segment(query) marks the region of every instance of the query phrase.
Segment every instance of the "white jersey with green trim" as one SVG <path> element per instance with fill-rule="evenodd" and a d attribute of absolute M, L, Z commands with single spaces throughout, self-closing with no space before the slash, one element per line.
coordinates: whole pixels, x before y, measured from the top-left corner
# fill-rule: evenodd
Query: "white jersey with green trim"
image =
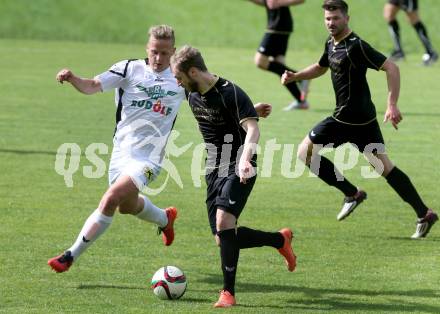
<path fill-rule="evenodd" d="M 116 116 L 116 128 L 113 143 L 134 158 L 147 159 L 156 166 L 160 166 L 162 161 L 164 151 L 169 134 L 173 126 L 179 107 L 185 96 L 184 89 L 179 86 L 169 67 L 161 72 L 154 72 L 148 64 L 147 60 L 141 59 L 137 60 L 124 60 L 115 64 L 107 71 L 96 76 L 95 79 L 100 81 L 103 92 L 115 88 L 115 101 L 117 109 Z"/>

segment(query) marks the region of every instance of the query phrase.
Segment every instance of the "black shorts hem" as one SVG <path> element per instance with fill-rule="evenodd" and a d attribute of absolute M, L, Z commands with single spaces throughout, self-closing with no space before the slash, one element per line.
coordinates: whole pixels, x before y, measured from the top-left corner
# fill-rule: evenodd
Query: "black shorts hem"
<path fill-rule="evenodd" d="M 310 140 L 314 145 L 322 145 L 331 148 L 336 148 L 341 145 L 346 143 L 350 143 L 356 146 L 357 149 L 361 152 L 372 149 L 373 152 L 380 152 L 384 151 L 384 141 L 377 119 L 368 124 L 362 125 L 352 125 L 339 122 L 330 116 L 323 120 L 313 127 L 311 131 L 307 134 Z M 377 143 L 377 147 L 373 146 Z"/>
<path fill-rule="evenodd" d="M 276 57 L 280 55 L 285 56 L 288 48 L 288 42 L 290 34 L 286 34 L 270 33 L 265 33 L 257 51 L 262 54 L 269 57 L 269 56 Z"/>

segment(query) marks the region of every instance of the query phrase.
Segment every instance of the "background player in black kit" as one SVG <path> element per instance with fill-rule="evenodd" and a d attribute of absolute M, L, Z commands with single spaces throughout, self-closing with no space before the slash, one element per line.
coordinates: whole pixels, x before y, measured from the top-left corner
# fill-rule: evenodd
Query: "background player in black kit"
<path fill-rule="evenodd" d="M 332 116 L 325 119 L 316 125 L 302 142 L 298 152 L 298 157 L 310 167 L 312 171 L 328 184 L 337 188 L 345 194 L 344 205 L 337 217 L 339 221 L 347 217 L 366 197 L 366 193 L 353 185 L 334 167 L 333 163 L 319 154 L 319 145 L 325 145 L 332 144 L 336 147 L 347 142 L 354 144 L 366 157 L 378 173 L 385 177 L 388 183 L 398 194 L 401 198 L 412 206 L 418 217 L 416 231 L 411 238 L 425 237 L 434 223 L 438 220 L 437 214 L 427 207 L 422 200 L 406 174 L 392 164 L 385 152 L 383 138 L 376 117 L 375 107 L 372 101 L 366 77 L 367 68 L 386 71 L 389 92 L 387 109 L 385 113 L 384 123 L 389 120 L 396 129 L 402 117 L 397 105 L 400 86 L 400 76 L 398 67 L 351 31 L 348 25 L 349 18 L 347 4 L 341 0 L 325 0 L 323 6 L 325 13 L 325 24 L 331 35 L 326 43 L 324 52 L 319 62 L 297 73 L 287 72 L 282 76 L 282 82 L 287 83 L 294 80 L 311 79 L 321 76 L 330 68 L 332 81 L 336 96 L 336 107 Z"/>
<path fill-rule="evenodd" d="M 229 307 L 236 304 L 234 293 L 235 279 L 240 249 L 265 246 L 271 246 L 277 249 L 284 257 L 289 271 L 294 271 L 296 264 L 296 258 L 291 247 L 292 237 L 292 231 L 286 227 L 278 232 L 265 232 L 248 228 L 241 226 L 237 228 L 237 221 L 251 191 L 256 179 L 255 169 L 256 163 L 255 149 L 259 138 L 258 118 L 257 109 L 260 116 L 268 116 L 271 105 L 263 104 L 256 104 L 256 110 L 246 93 L 233 83 L 209 73 L 202 57 L 198 50 L 189 46 L 185 46 L 172 57 L 172 70 L 177 80 L 188 92 L 188 101 L 191 109 L 197 121 L 206 146 L 208 155 L 206 169 L 207 195 L 206 201 L 210 226 L 217 242 L 220 246 L 221 266 L 223 272 L 224 286 L 218 301 L 213 306 L 218 307 Z"/>
<path fill-rule="evenodd" d="M 400 9 L 405 11 L 409 21 L 414 28 L 426 51 L 426 52 L 423 56 L 423 64 L 428 66 L 437 61 L 438 55 L 432 46 L 425 26 L 421 20 L 418 13 L 418 0 L 388 0 L 384 7 L 384 17 L 389 26 L 389 30 L 393 40 L 394 48 L 390 57 L 394 60 L 399 60 L 404 58 L 404 52 L 402 48 L 400 36 L 400 28 L 396 16 Z"/>
<path fill-rule="evenodd" d="M 305 0 L 250 0 L 259 5 L 265 6 L 267 14 L 267 29 L 254 58 L 255 64 L 260 68 L 275 73 L 281 77 L 285 70 L 294 71 L 285 65 L 285 57 L 288 46 L 289 37 L 293 30 L 293 18 L 289 8 L 291 6 L 304 3 Z M 294 101 L 284 108 L 284 110 L 307 109 L 309 105 L 306 99 L 308 91 L 308 81 L 303 81 L 298 84 L 295 81 L 285 85 L 295 99 Z"/>

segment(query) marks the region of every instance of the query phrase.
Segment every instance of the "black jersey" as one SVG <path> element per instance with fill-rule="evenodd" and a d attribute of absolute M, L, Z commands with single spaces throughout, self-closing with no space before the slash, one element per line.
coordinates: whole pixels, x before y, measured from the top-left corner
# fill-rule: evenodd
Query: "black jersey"
<path fill-rule="evenodd" d="M 276 32 L 289 33 L 293 31 L 293 19 L 289 7 L 287 6 L 280 7 L 276 9 L 269 9 L 265 0 L 265 4 L 267 15 L 267 19 L 268 21 L 267 28 L 269 31 Z"/>
<path fill-rule="evenodd" d="M 386 60 L 385 56 L 373 48 L 367 43 L 360 38 L 353 32 L 336 45 L 331 37 L 326 42 L 324 52 L 318 64 L 322 67 L 330 67 L 331 71 L 331 77 L 336 97 L 336 107 L 332 116 L 338 121 L 353 124 L 364 124 L 370 122 L 376 118 L 376 113 L 374 105 L 372 101 L 367 79 L 366 74 L 368 68 L 379 70 Z"/>
<path fill-rule="evenodd" d="M 207 167 L 229 166 L 235 163 L 241 146 L 245 143 L 246 131 L 242 128 L 241 123 L 248 119 L 259 119 L 252 102 L 246 93 L 234 83 L 219 77 L 214 86 L 203 94 L 196 92 L 192 92 L 188 94 L 188 101 L 191 109 L 198 123 L 200 131 L 207 146 L 208 158 L 207 163 Z"/>

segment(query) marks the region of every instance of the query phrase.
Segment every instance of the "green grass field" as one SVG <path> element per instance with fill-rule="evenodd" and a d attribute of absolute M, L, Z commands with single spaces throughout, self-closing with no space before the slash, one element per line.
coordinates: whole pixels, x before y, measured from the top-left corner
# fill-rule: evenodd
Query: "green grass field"
<path fill-rule="evenodd" d="M 78 143 L 83 153 L 90 143 L 104 143 L 111 147 L 115 110 L 112 93 L 90 96 L 81 95 L 69 86 L 60 86 L 55 81 L 55 73 L 66 65 L 82 76 L 92 76 L 103 71 L 118 60 L 144 56 L 143 32 L 130 35 L 141 39 L 132 44 L 108 42 L 121 41 L 116 38 L 105 40 L 80 35 L 87 30 L 77 30 L 78 37 L 65 35 L 66 26 L 60 26 L 60 34 L 46 37 L 41 31 L 29 36 L 11 30 L 0 39 L 0 96 L 0 313 L 207 313 L 218 296 L 222 281 L 218 253 L 207 224 L 204 183 L 200 188 L 194 187 L 190 171 L 193 147 L 202 141 L 195 122 L 185 102 L 182 107 L 175 129 L 181 133 L 176 142 L 179 146 L 192 142 L 192 148 L 179 157 L 171 159 L 179 171 L 184 189 L 171 180 L 165 191 L 151 199 L 159 206 L 175 205 L 180 209 L 175 243 L 170 247 L 163 246 L 154 226 L 127 216 L 117 215 L 110 229 L 64 274 L 52 273 L 46 263 L 48 259 L 71 245 L 89 214 L 97 205 L 107 186 L 107 178 L 89 179 L 82 174 L 83 167 L 92 165 L 83 154 L 79 170 L 73 176 L 74 187 L 68 188 L 54 169 L 57 148 L 64 143 Z M 265 230 L 276 230 L 287 225 L 295 231 L 294 247 L 298 257 L 297 271 L 288 274 L 282 259 L 275 250 L 268 248 L 241 251 L 236 290 L 239 306 L 227 311 L 237 313 L 440 313 L 439 268 L 440 226 L 436 225 L 427 239 L 415 242 L 408 239 L 415 229 L 415 216 L 411 208 L 400 200 L 383 179 L 362 179 L 359 168 L 368 164 L 363 160 L 353 169 L 346 172 L 347 177 L 367 190 L 369 198 L 355 214 L 342 222 L 335 221 L 343 196 L 316 178 L 311 178 L 306 174 L 294 179 L 281 176 L 281 152 L 276 152 L 271 177 L 260 176 L 239 224 Z M 260 144 L 275 138 L 278 143 L 297 145 L 314 124 L 329 114 L 333 108 L 334 96 L 328 75 L 312 82 L 310 98 L 312 108 L 307 111 L 285 113 L 280 109 L 290 101 L 288 93 L 280 86 L 275 76 L 258 70 L 252 64 L 253 54 L 262 32 L 253 25 L 243 32 L 254 37 L 246 37 L 242 45 L 234 45 L 234 37 L 227 33 L 210 41 L 194 33 L 196 26 L 192 24 L 187 37 L 182 30 L 192 13 L 183 11 L 176 18 L 180 30 L 178 44 L 193 43 L 201 49 L 211 71 L 235 81 L 246 90 L 254 101 L 271 102 L 274 107 L 272 115 L 260 123 L 262 134 Z M 440 211 L 440 164 L 438 142 L 440 134 L 438 99 L 439 65 L 429 68 L 420 67 L 421 47 L 410 29 L 406 26 L 409 57 L 401 64 L 402 86 L 400 105 L 404 118 L 397 132 L 388 124 L 382 128 L 390 158 L 409 175 L 427 203 Z M 157 300 L 149 287 L 150 278 L 158 268 L 166 264 L 177 265 L 185 271 L 189 282 L 188 290 L 182 300 L 170 302 Z M 315 43 L 300 49 L 296 46 L 294 34 L 287 62 L 299 68 L 314 62 L 320 56 L 325 32 L 319 21 L 313 20 Z M 380 120 L 383 116 L 387 91 L 384 73 L 370 72 L 369 79 Z M 372 26 L 376 33 L 353 16 L 357 32 L 369 36 L 383 48 L 390 47 L 380 41 L 388 36 L 384 27 Z M 425 1 L 436 8 L 424 11 L 436 46 L 440 47 L 433 14 L 440 6 L 436 1 Z M 7 1 L 0 5 L 18 13 L 26 1 Z M 244 18 L 250 21 L 265 16 L 250 4 L 239 2 L 238 8 L 248 8 L 257 15 Z M 48 20 L 36 24 L 35 29 L 40 30 L 56 16 L 53 10 L 42 10 Z M 304 24 L 317 14 L 302 8 Z M 361 10 L 366 1 L 353 2 L 353 15 Z M 165 12 L 164 3 L 177 5 L 177 1 L 165 0 L 158 5 L 159 12 Z M 163 16 L 165 22 L 172 23 L 172 14 Z M 319 7 L 320 1 L 309 0 L 311 6 Z M 115 7 L 108 6 L 108 14 L 116 14 Z M 139 7 L 153 2 L 134 1 Z M 213 28 L 218 30 L 220 21 L 213 20 Z M 196 9 L 198 0 L 187 0 Z M 155 15 L 151 23 L 158 23 L 162 20 Z M 145 30 L 150 20 L 140 23 Z M 90 8 L 96 11 L 103 1 Z M 194 16 L 203 16 L 199 7 Z M 77 41 L 50 41 L 63 38 Z M 50 1 L 34 1 L 46 5 Z M 382 4 L 374 4 L 379 12 Z M 37 5 L 29 4 L 31 12 Z M 101 156 L 108 162 L 109 154 Z M 221 6 L 220 12 L 229 12 Z M 156 184 L 164 180 L 163 174 Z"/>

